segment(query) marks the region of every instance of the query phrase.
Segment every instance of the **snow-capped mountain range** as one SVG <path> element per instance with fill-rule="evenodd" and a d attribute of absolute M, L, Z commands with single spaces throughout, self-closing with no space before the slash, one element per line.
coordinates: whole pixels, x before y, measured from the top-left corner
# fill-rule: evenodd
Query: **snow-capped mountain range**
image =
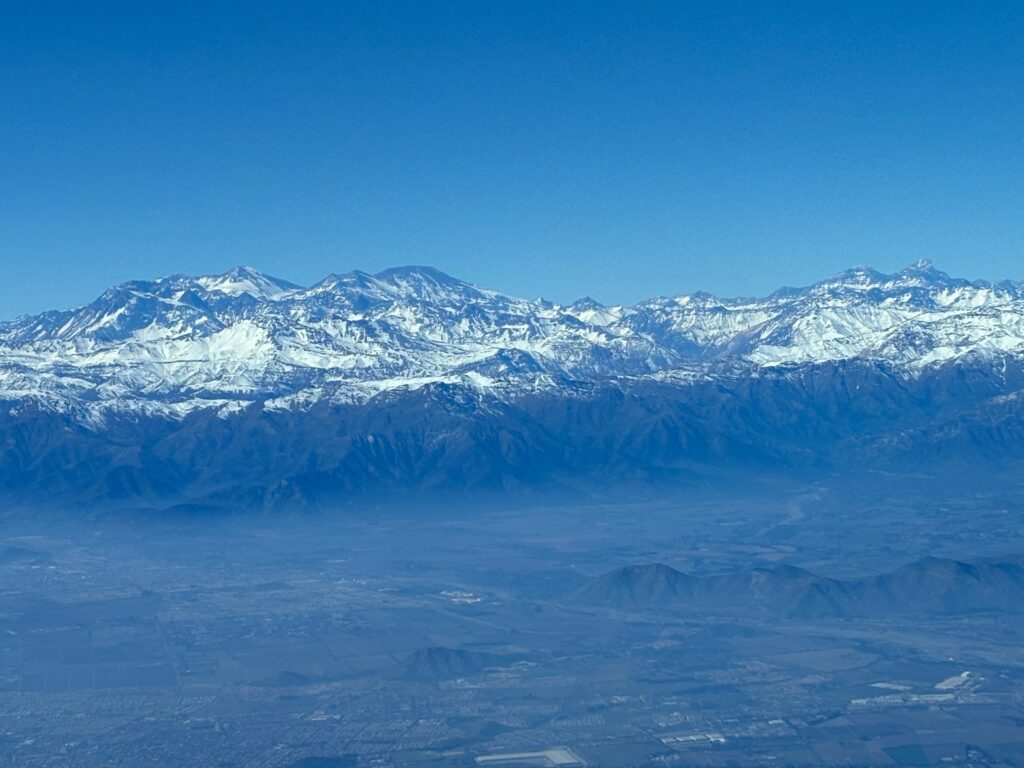
<path fill-rule="evenodd" d="M 40 507 L 276 509 L 284 505 L 330 509 L 375 500 L 425 501 L 438 495 L 563 493 L 599 497 L 616 487 L 646 494 L 659 487 L 674 493 L 710 478 L 855 475 L 941 477 L 1017 478 L 1024 455 L 1024 288 L 1019 284 L 955 280 L 923 262 L 890 276 L 859 267 L 803 289 L 783 289 L 764 299 L 720 299 L 704 294 L 653 299 L 630 307 L 604 306 L 588 299 L 565 305 L 521 299 L 476 287 L 422 266 L 332 276 L 306 289 L 243 267 L 218 276 L 165 278 L 116 286 L 87 306 L 0 323 L 0 505 Z"/>
<path fill-rule="evenodd" d="M 720 375 L 852 361 L 879 363 L 910 378 L 942 365 L 1024 358 L 1024 285 L 953 279 L 927 262 L 919 262 L 893 275 L 857 267 L 803 289 L 783 289 L 764 299 L 720 299 L 704 293 L 652 299 L 633 306 L 605 306 L 587 298 L 569 305 L 517 298 L 468 284 L 429 267 L 402 267 L 372 275 L 360 272 L 332 275 L 310 287 L 300 287 L 244 266 L 216 276 L 176 276 L 117 285 L 88 305 L 0 322 L 0 402 L 27 403 L 96 424 L 112 412 L 182 417 L 201 408 L 226 414 L 257 401 L 262 409 L 302 410 L 316 403 L 359 403 L 383 393 L 441 383 L 463 386 L 498 400 L 616 379 L 686 380 Z"/>

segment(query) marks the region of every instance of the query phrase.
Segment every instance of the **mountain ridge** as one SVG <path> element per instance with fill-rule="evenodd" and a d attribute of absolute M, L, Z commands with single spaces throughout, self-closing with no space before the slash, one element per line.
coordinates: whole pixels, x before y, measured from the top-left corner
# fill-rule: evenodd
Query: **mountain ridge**
<path fill-rule="evenodd" d="M 762 299 L 722 299 L 703 293 L 655 298 L 630 306 L 606 306 L 587 298 L 567 305 L 521 299 L 471 285 L 428 266 L 395 267 L 372 275 L 361 271 L 330 275 L 307 289 L 243 266 L 218 275 L 131 281 L 110 288 L 90 304 L 0 322 L 0 400 L 51 402 L 57 411 L 79 406 L 98 420 L 109 409 L 160 411 L 175 418 L 202 407 L 233 408 L 258 400 L 294 408 L 313 401 L 362 401 L 384 390 L 444 382 L 476 387 L 505 399 L 540 390 L 557 390 L 574 380 L 597 381 L 623 376 L 710 375 L 706 369 L 740 367 L 752 371 L 778 366 L 864 360 L 886 363 L 911 375 L 951 360 L 1024 358 L 1024 289 L 1018 284 L 953 279 L 925 261 L 890 275 L 858 267 L 802 289 L 785 289 Z"/>
<path fill-rule="evenodd" d="M 760 612 L 798 618 L 882 616 L 895 613 L 934 613 L 961 614 L 985 611 L 1020 612 L 1024 609 L 1024 559 L 1018 556 L 972 562 L 929 556 L 877 576 L 847 580 L 821 576 L 792 565 L 756 568 L 745 572 L 695 576 L 658 563 L 620 567 L 594 578 L 575 593 L 574 599 L 585 604 L 609 606 L 627 610 L 693 610 L 725 614 Z"/>
<path fill-rule="evenodd" d="M 243 267 L 218 275 L 128 282 L 110 289 L 89 305 L 0 323 L 0 496 L 34 503 L 275 506 L 483 491 L 501 493 L 604 488 L 617 484 L 676 487 L 713 472 L 933 471 L 945 463 L 987 472 L 1024 459 L 1024 292 L 1019 284 L 956 280 L 923 262 L 890 276 L 862 268 L 762 299 L 720 299 L 704 294 L 655 299 L 626 308 L 582 300 L 571 305 L 521 299 L 479 288 L 424 266 L 332 275 L 306 289 Z"/>

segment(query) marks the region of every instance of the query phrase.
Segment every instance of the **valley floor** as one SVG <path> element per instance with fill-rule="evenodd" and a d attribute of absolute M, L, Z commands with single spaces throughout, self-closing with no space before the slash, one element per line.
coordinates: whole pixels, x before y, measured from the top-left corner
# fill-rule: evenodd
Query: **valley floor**
<path fill-rule="evenodd" d="M 247 766 L 325 768 L 334 766 L 631 765 L 1018 765 L 1024 762 L 1024 614 L 809 620 L 761 616 L 701 617 L 663 610 L 626 613 L 581 603 L 574 594 L 593 577 L 620 565 L 658 561 L 696 574 L 791 562 L 831 576 L 876 574 L 924 555 L 974 558 L 1024 552 L 1024 493 L 1014 485 L 942 488 L 933 482 L 873 479 L 869 483 L 751 488 L 642 504 L 379 516 L 356 521 L 334 517 L 79 521 L 6 520 L 0 540 L 0 766 Z"/>

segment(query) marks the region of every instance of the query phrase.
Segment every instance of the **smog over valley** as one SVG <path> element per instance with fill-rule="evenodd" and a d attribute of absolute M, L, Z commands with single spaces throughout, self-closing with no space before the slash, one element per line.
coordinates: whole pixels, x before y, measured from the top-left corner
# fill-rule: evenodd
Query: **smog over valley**
<path fill-rule="evenodd" d="M 1011 4 L 716 4 L 604 1 L 82 4 L 49 1 L 0 10 L 0 406 L 0 768 L 895 768 L 1024 766 L 1024 279 L 1024 8 Z"/>

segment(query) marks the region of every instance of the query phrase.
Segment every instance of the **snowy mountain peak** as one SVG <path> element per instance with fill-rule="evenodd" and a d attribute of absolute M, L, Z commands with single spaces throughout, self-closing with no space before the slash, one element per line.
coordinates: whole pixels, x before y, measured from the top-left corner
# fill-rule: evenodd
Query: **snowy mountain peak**
<path fill-rule="evenodd" d="M 379 280 L 391 282 L 397 285 L 419 285 L 426 284 L 441 285 L 449 287 L 463 286 L 467 284 L 433 267 L 421 265 L 407 265 L 385 269 L 374 276 Z"/>
<path fill-rule="evenodd" d="M 905 281 L 924 286 L 949 283 L 951 279 L 949 275 L 935 267 L 932 261 L 928 259 L 921 259 L 904 268 L 897 274 Z"/>
<path fill-rule="evenodd" d="M 427 301 L 442 300 L 452 297 L 475 297 L 484 295 L 481 291 L 470 284 L 455 278 L 437 269 L 427 266 L 412 265 L 386 269 L 376 274 L 374 278 L 381 283 L 388 285 L 408 298 Z"/>
<path fill-rule="evenodd" d="M 934 266 L 930 260 L 921 259 L 892 274 L 883 273 L 866 266 L 858 266 L 842 272 L 833 277 L 815 284 L 807 290 L 821 292 L 833 291 L 862 291 L 871 290 L 896 291 L 912 288 L 926 288 L 954 284 L 968 284 L 967 281 L 954 279 Z"/>
<path fill-rule="evenodd" d="M 605 306 L 588 295 L 573 302 L 569 307 L 570 309 L 581 312 L 584 311 L 605 309 Z"/>
<path fill-rule="evenodd" d="M 275 300 L 280 299 L 299 290 L 299 286 L 268 275 L 252 267 L 246 266 L 237 266 L 219 275 L 198 277 L 195 281 L 203 290 L 211 292 L 235 296 L 247 294 L 253 298 Z"/>
<path fill-rule="evenodd" d="M 306 295 L 330 293 L 381 301 L 391 301 L 399 299 L 422 301 L 442 301 L 473 296 L 484 296 L 483 292 L 471 285 L 430 267 L 416 266 L 389 268 L 374 275 L 358 270 L 347 273 L 330 275 L 307 290 Z"/>
<path fill-rule="evenodd" d="M 837 274 L 834 278 L 815 284 L 828 286 L 835 285 L 869 287 L 885 283 L 890 277 L 868 266 L 860 265 Z"/>
<path fill-rule="evenodd" d="M 913 262 L 901 271 L 904 273 L 917 272 L 936 273 L 945 276 L 945 273 L 939 272 L 935 267 L 931 259 L 926 258 L 922 258 Z"/>

